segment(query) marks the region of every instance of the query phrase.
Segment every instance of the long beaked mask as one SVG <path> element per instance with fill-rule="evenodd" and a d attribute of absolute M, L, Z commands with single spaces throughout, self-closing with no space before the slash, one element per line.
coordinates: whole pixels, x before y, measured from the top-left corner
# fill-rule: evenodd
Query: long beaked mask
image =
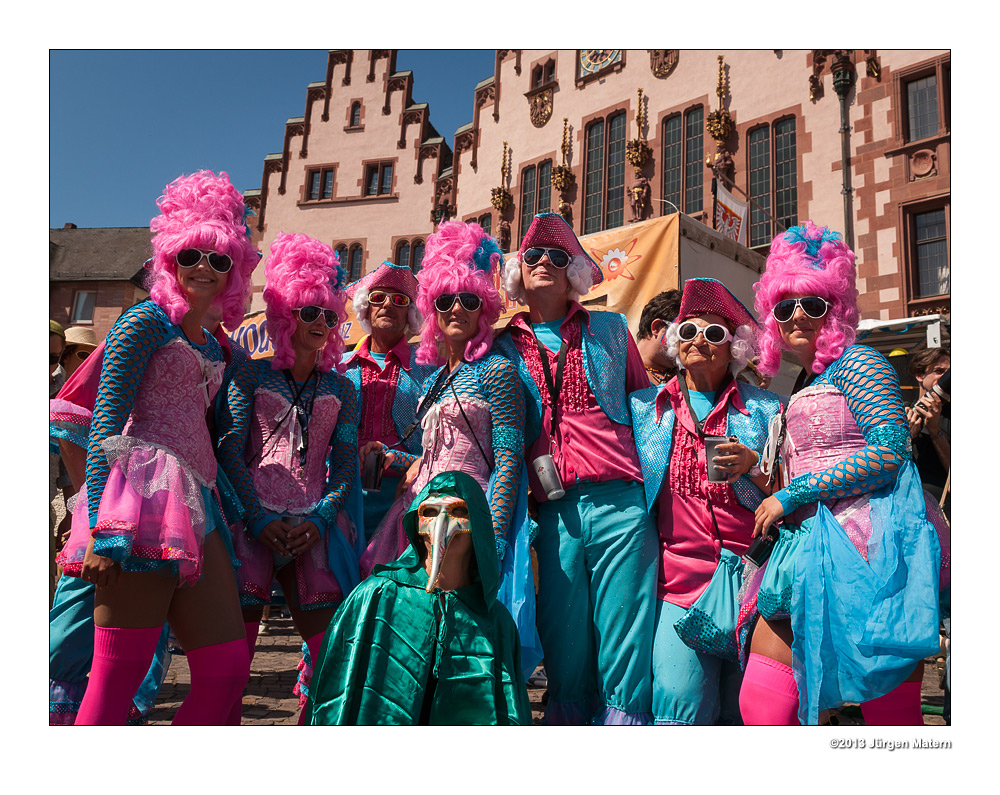
<path fill-rule="evenodd" d="M 429 537 L 431 548 L 431 567 L 425 592 L 432 592 L 437 583 L 449 543 L 454 536 L 460 533 L 471 533 L 471 528 L 467 504 L 463 499 L 453 496 L 442 495 L 428 497 L 418 508 L 418 533 Z"/>

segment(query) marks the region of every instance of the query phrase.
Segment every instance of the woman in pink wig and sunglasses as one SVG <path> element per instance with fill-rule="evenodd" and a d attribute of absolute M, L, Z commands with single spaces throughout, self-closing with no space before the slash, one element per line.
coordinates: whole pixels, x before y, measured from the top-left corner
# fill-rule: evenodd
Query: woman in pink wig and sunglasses
<path fill-rule="evenodd" d="M 223 378 L 225 356 L 219 341 L 202 326 L 211 307 L 221 308 L 223 325 L 231 329 L 239 325 L 251 287 L 250 276 L 259 259 L 246 231 L 244 202 L 225 174 L 201 171 L 170 183 L 157 203 L 161 212 L 152 222 L 151 300 L 124 312 L 108 334 L 88 444 L 85 488 L 79 498 L 88 508 L 75 515 L 71 536 L 59 558 L 67 574 L 95 583 L 95 650 L 89 681 L 76 724 L 125 724 L 132 698 L 150 665 L 164 622 L 168 621 L 185 652 L 191 673 L 191 691 L 174 718 L 175 724 L 222 724 L 247 681 L 249 665 L 235 579 L 231 537 L 220 506 L 215 455 L 206 418 Z"/>
<path fill-rule="evenodd" d="M 949 580 L 947 528 L 933 500 L 925 499 L 911 454 L 909 429 L 895 370 L 879 352 L 855 342 L 859 314 L 854 255 L 837 233 L 808 221 L 775 237 L 757 291 L 755 307 L 763 324 L 760 370 L 769 376 L 777 373 L 784 350 L 803 366 L 785 412 L 773 426 L 768 448 L 781 453 L 785 486 L 762 501 L 755 512 L 755 536 L 776 524 L 779 536 L 765 565 L 746 583 L 738 634 L 745 670 L 739 699 L 745 724 L 816 724 L 821 711 L 859 702 L 868 725 L 920 724 L 921 660 L 938 651 L 938 588 Z"/>
<path fill-rule="evenodd" d="M 358 566 L 364 540 L 360 528 L 360 490 L 357 481 L 357 397 L 354 387 L 339 371 L 344 344 L 338 328 L 345 313 L 344 272 L 330 246 L 305 235 L 279 233 L 272 243 L 266 265 L 265 303 L 268 333 L 276 352 L 272 360 L 253 360 L 232 379 L 220 424 L 219 457 L 248 514 L 234 535 L 235 548 L 241 564 L 237 577 L 251 659 L 264 606 L 269 604 L 272 579 L 277 578 L 286 597 L 295 625 L 314 659 L 334 610 L 358 582 Z M 230 722 L 239 724 L 239 713 L 235 710 Z"/>
<path fill-rule="evenodd" d="M 503 258 L 496 241 L 474 223 L 445 222 L 428 239 L 418 282 L 417 306 L 424 318 L 416 363 L 442 365 L 426 379 L 412 432 L 422 433 L 422 455 L 410 467 L 407 486 L 373 536 L 362 562 L 362 575 L 371 571 L 373 564 L 394 561 L 409 545 L 400 519 L 425 484 L 438 473 L 460 470 L 472 476 L 486 492 L 492 517 L 502 581 L 498 598 L 512 613 L 521 636 L 523 668 L 530 673 L 541 656 L 534 623 L 534 591 L 529 561 L 526 471 L 523 461 L 525 414 L 524 394 L 511 361 L 492 351 L 493 325 L 500 316 L 501 301 L 495 284 Z"/>

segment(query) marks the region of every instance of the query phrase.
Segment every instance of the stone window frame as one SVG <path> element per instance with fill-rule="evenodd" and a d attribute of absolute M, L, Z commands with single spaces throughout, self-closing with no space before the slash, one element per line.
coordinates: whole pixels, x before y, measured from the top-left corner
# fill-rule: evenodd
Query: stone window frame
<path fill-rule="evenodd" d="M 951 289 L 953 281 L 951 271 L 952 256 L 951 251 L 952 234 L 951 223 L 951 192 L 943 192 L 898 204 L 898 240 L 902 242 L 900 246 L 901 258 L 903 297 L 910 316 L 920 310 L 930 308 L 945 303 L 950 305 Z M 929 296 L 918 296 L 919 277 L 916 245 L 915 216 L 936 210 L 943 210 L 945 215 L 946 235 L 948 255 L 949 293 Z"/>

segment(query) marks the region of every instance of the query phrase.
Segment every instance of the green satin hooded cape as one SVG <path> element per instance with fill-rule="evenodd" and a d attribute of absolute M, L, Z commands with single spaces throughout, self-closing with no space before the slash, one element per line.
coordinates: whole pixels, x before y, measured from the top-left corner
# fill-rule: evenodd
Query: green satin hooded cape
<path fill-rule="evenodd" d="M 500 576 L 491 517 L 483 490 L 475 480 L 460 472 L 443 472 L 432 479 L 417 496 L 402 521 L 411 546 L 394 562 L 374 568 L 373 573 L 350 593 L 331 620 L 313 670 L 306 722 L 311 725 L 418 725 L 422 712 L 430 725 L 531 725 L 531 713 L 520 661 L 520 644 L 515 623 L 506 608 L 496 599 Z M 453 495 L 467 502 L 478 575 L 470 586 L 450 592 L 425 590 L 428 578 L 415 545 L 418 506 L 430 495 Z"/>

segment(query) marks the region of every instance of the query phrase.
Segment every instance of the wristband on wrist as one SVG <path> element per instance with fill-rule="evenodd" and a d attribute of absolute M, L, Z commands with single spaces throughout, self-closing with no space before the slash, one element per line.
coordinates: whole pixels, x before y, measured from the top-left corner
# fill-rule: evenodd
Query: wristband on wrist
<path fill-rule="evenodd" d="M 761 459 L 761 455 L 755 451 L 751 451 L 757 455 L 757 461 L 750 469 L 747 474 L 750 478 L 759 476 L 763 474 L 760 467 Z"/>

